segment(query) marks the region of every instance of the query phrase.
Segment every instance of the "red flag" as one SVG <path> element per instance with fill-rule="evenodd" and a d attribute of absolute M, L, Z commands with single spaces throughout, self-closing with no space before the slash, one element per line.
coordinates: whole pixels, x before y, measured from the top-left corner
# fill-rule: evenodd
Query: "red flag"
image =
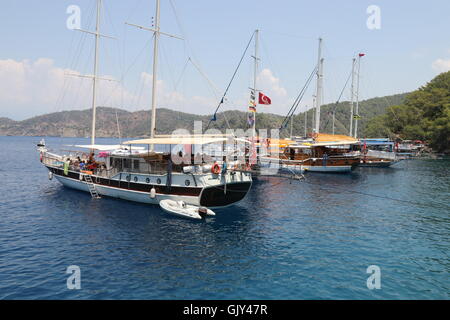
<path fill-rule="evenodd" d="M 359 53 L 359 57 L 362 57 L 366 55 L 363 53 Z"/>
<path fill-rule="evenodd" d="M 267 96 L 260 92 L 259 93 L 259 104 L 266 105 L 270 105 L 271 103 L 271 99 Z"/>

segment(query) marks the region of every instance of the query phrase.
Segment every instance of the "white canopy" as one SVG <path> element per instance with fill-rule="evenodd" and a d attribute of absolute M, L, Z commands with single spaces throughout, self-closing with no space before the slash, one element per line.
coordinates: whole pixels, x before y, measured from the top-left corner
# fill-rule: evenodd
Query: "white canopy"
<path fill-rule="evenodd" d="M 79 148 L 96 150 L 101 151 L 111 151 L 121 149 L 127 149 L 130 147 L 126 145 L 99 145 L 95 144 L 93 145 L 67 145 L 65 146 L 75 147 Z M 140 147 L 133 147 L 133 149 L 138 150 L 143 150 L 146 148 Z"/>
<path fill-rule="evenodd" d="M 337 141 L 331 142 L 333 141 L 327 142 L 309 143 L 304 143 L 303 145 L 311 147 L 326 146 L 331 146 L 346 145 L 350 145 L 359 144 L 359 141 L 355 140 L 356 141 Z"/>
<path fill-rule="evenodd" d="M 122 143 L 127 145 L 140 144 L 144 144 L 151 145 L 155 144 L 162 145 L 180 145 L 185 144 L 192 145 L 199 144 L 222 143 L 227 141 L 227 138 L 205 137 L 199 136 L 195 136 L 191 137 L 187 136 L 177 137 L 176 136 L 172 137 L 150 138 L 145 139 L 133 140 Z"/>

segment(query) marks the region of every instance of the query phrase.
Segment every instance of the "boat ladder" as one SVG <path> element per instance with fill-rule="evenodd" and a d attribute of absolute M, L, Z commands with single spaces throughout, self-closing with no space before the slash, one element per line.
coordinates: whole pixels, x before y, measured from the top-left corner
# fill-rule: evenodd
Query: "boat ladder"
<path fill-rule="evenodd" d="M 89 175 L 85 175 L 84 178 L 89 188 L 90 193 L 93 199 L 99 199 L 100 197 L 100 196 L 97 191 L 95 185 L 92 180 L 92 177 Z"/>

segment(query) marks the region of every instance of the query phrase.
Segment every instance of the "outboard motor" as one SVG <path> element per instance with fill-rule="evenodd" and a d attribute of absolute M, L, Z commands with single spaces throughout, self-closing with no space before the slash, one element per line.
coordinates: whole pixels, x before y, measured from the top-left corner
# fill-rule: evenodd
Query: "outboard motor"
<path fill-rule="evenodd" d="M 47 151 L 46 144 L 45 145 L 45 140 L 43 139 L 38 143 L 37 144 L 37 150 L 42 153 Z"/>
<path fill-rule="evenodd" d="M 39 143 L 38 142 L 37 147 L 45 147 L 45 140 L 43 139 L 41 139 Z"/>
<path fill-rule="evenodd" d="M 203 207 L 200 207 L 198 210 L 198 212 L 201 217 L 202 218 L 204 219 L 206 217 L 207 213 L 207 208 Z"/>

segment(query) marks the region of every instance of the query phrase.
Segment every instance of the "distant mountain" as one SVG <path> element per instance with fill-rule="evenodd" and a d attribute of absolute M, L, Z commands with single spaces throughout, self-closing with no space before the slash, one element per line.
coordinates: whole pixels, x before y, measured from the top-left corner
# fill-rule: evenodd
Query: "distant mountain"
<path fill-rule="evenodd" d="M 89 137 L 91 133 L 91 109 L 77 111 L 64 111 L 37 116 L 21 121 L 16 121 L 6 118 L 0 118 L 0 135 L 29 136 L 54 136 L 77 137 Z M 96 137 L 118 137 L 117 121 L 119 124 L 122 137 L 143 137 L 148 136 L 150 129 L 150 111 L 131 112 L 119 109 L 101 107 L 97 109 L 97 124 Z M 170 134 L 176 129 L 186 129 L 193 132 L 194 121 L 202 121 L 204 130 L 212 115 L 198 115 L 180 112 L 160 107 L 157 111 L 157 133 L 162 134 Z M 370 99 L 360 102 L 360 114 L 362 118 L 360 122 L 361 135 L 363 135 L 366 123 L 372 118 L 385 113 L 389 106 L 402 104 L 406 94 L 399 94 L 391 96 Z M 224 132 L 227 128 L 247 128 L 246 112 L 240 111 L 225 111 L 217 114 L 217 121 L 211 123 L 210 128 L 216 128 Z M 335 134 L 348 134 L 349 118 L 349 102 L 340 102 L 336 108 Z M 275 129 L 280 127 L 285 116 L 268 113 L 257 113 L 257 128 Z M 332 132 L 331 110 L 335 108 L 334 104 L 321 106 L 321 132 Z M 304 131 L 304 113 L 294 115 L 293 135 L 302 135 Z M 307 129 L 311 129 L 313 110 L 309 110 Z M 288 135 L 289 131 L 284 130 L 282 135 Z M 263 109 L 270 110 L 270 106 Z M 290 123 L 286 128 L 290 130 Z"/>

